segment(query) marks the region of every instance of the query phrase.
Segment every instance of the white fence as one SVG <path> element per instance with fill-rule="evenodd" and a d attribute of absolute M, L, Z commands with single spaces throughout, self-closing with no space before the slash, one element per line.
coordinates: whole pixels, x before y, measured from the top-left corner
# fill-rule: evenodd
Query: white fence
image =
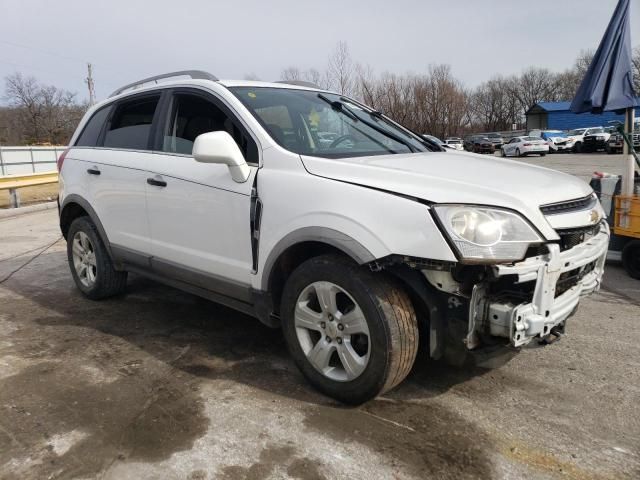
<path fill-rule="evenodd" d="M 55 171 L 57 159 L 66 147 L 62 146 L 52 147 L 0 146 L 0 175 L 21 175 L 40 172 Z"/>

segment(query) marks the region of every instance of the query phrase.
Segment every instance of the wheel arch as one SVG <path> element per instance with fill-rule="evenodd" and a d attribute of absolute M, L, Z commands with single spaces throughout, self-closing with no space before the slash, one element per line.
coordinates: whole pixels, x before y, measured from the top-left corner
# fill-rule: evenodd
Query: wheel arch
<path fill-rule="evenodd" d="M 104 245 L 111 260 L 113 261 L 113 257 L 109 240 L 105 230 L 97 214 L 86 199 L 76 194 L 71 194 L 66 196 L 60 208 L 60 228 L 63 236 L 66 240 L 71 223 L 77 218 L 84 216 L 88 216 L 96 226 L 99 235 Z"/>
<path fill-rule="evenodd" d="M 302 263 L 310 258 L 328 253 L 335 253 L 344 255 L 360 265 L 368 263 L 376 259 L 374 255 L 358 241 L 339 231 L 326 227 L 304 227 L 288 234 L 277 243 L 269 254 L 261 271 L 260 290 L 266 293 L 271 300 L 274 313 L 278 312 L 284 284 L 289 275 Z"/>

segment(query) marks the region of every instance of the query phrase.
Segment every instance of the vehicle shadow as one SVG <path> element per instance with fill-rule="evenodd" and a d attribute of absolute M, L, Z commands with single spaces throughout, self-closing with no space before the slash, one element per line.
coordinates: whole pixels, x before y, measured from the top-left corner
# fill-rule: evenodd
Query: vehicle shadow
<path fill-rule="evenodd" d="M 106 334 L 119 337 L 172 366 L 196 377 L 235 380 L 277 394 L 316 404 L 336 404 L 331 400 L 318 394 L 308 385 L 291 360 L 280 330 L 266 327 L 256 319 L 226 307 L 166 286 L 140 276 L 130 275 L 126 294 L 121 296 L 96 302 L 83 298 L 73 284 L 63 257 L 55 252 L 41 256 L 31 268 L 55 263 L 56 268 L 38 272 L 39 282 L 19 275 L 7 282 L 5 287 L 55 313 L 34 318 L 38 324 L 44 326 L 74 326 L 94 329 Z M 471 367 L 451 367 L 441 362 L 427 361 L 419 358 L 408 379 L 415 395 L 419 389 L 423 397 L 432 397 L 442 394 L 455 385 L 486 373 L 486 369 Z"/>

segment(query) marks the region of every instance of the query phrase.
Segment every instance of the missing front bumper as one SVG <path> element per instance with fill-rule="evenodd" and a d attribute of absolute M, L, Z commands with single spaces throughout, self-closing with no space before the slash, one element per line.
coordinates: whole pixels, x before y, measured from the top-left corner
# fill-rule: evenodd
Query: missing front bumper
<path fill-rule="evenodd" d="M 511 265 L 499 265 L 493 267 L 493 274 L 496 280 L 507 277 L 512 279 L 515 286 L 528 283 L 534 284 L 532 296 L 526 302 L 505 293 L 499 294 L 491 293 L 487 281 L 474 286 L 470 302 L 468 331 L 465 340 L 466 347 L 471 350 L 479 347 L 487 336 L 507 339 L 511 347 L 520 347 L 530 343 L 534 338 L 546 338 L 554 327 L 563 328 L 565 322 L 576 310 L 581 297 L 597 291 L 600 287 L 609 239 L 609 228 L 604 222 L 600 232 L 589 240 L 570 249 L 562 252 L 557 244 L 548 245 L 549 253 Z"/>

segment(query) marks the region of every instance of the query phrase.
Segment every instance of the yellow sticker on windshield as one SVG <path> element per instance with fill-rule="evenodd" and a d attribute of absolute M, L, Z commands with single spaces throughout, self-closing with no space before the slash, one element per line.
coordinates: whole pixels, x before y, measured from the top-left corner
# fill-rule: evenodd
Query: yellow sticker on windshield
<path fill-rule="evenodd" d="M 318 127 L 320 120 L 320 116 L 318 112 L 317 113 L 313 107 L 312 109 L 308 116 L 309 122 L 312 126 L 317 127 Z"/>
<path fill-rule="evenodd" d="M 256 98 L 256 94 L 253 92 L 249 92 L 248 95 L 251 98 Z"/>

